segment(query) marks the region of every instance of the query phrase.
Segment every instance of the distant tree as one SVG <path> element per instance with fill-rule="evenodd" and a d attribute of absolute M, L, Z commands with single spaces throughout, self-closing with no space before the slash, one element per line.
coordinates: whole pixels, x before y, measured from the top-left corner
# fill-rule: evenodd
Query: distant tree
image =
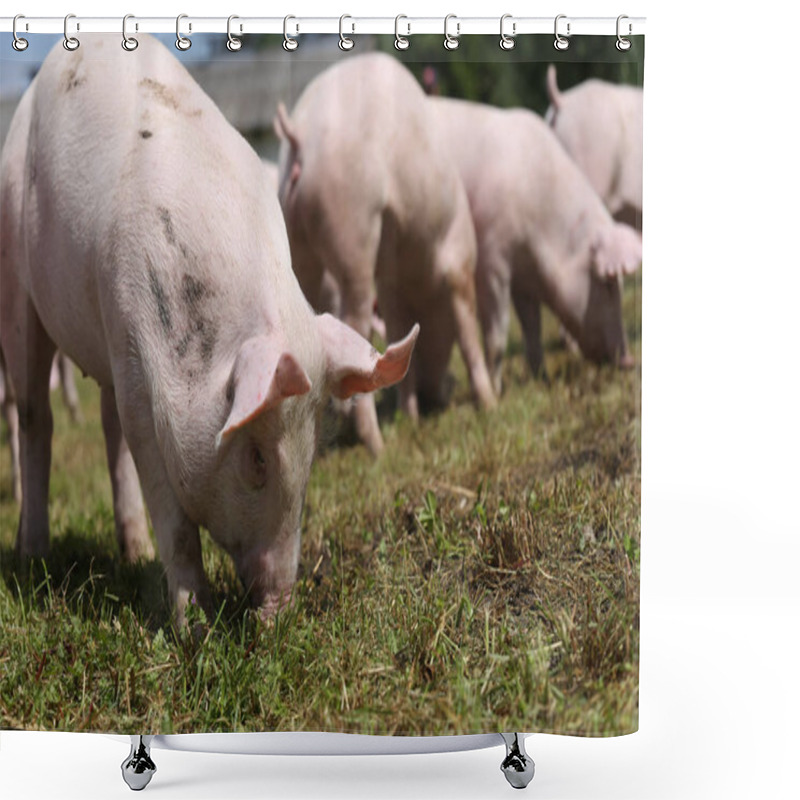
<path fill-rule="evenodd" d="M 543 114 L 548 105 L 545 80 L 548 64 L 556 64 L 559 88 L 564 90 L 591 77 L 617 83 L 643 85 L 643 38 L 635 38 L 633 47 L 626 54 L 617 51 L 613 37 L 601 36 L 573 37 L 568 51 L 557 51 L 553 46 L 553 36 L 518 36 L 514 50 L 504 51 L 499 48 L 499 36 L 463 36 L 456 51 L 445 51 L 440 35 L 411 36 L 409 50 L 399 52 L 393 47 L 394 37 L 374 37 L 376 48 L 393 54 L 412 71 L 427 91 L 505 107 L 524 106 Z M 435 83 L 431 84 L 431 72 L 435 77 Z"/>

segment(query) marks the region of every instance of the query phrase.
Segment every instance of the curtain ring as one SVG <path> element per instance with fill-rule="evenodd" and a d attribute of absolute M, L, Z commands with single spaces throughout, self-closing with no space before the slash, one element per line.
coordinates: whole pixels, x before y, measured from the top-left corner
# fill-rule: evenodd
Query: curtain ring
<path fill-rule="evenodd" d="M 232 15 L 228 17 L 227 28 L 227 33 L 228 39 L 226 43 L 227 49 L 232 52 L 236 52 L 240 50 L 242 46 L 242 40 L 239 38 L 232 35 L 231 30 L 231 21 L 240 18 L 236 15 Z"/>
<path fill-rule="evenodd" d="M 192 44 L 191 39 L 183 36 L 180 31 L 180 23 L 182 19 L 188 18 L 188 14 L 179 14 L 176 19 L 176 40 L 175 44 L 176 48 L 182 51 L 188 50 Z M 191 33 L 191 22 L 189 28 Z"/>
<path fill-rule="evenodd" d="M 122 48 L 129 52 L 136 50 L 139 44 L 136 38 L 128 36 L 126 28 L 128 19 L 134 18 L 133 14 L 128 14 L 123 17 L 122 28 L 122 42 L 121 44 Z"/>
<path fill-rule="evenodd" d="M 622 52 L 626 52 L 631 48 L 632 44 L 630 40 L 622 36 L 620 32 L 620 24 L 623 19 L 629 19 L 628 15 L 621 15 L 617 18 L 616 29 L 617 40 L 615 45 L 618 50 Z M 632 27 L 630 23 L 628 23 L 628 35 L 631 35 L 632 31 Z"/>
<path fill-rule="evenodd" d="M 13 18 L 12 29 L 13 37 L 12 46 L 16 51 L 21 52 L 28 48 L 29 42 L 24 38 L 19 37 L 17 33 L 17 21 L 20 19 L 25 19 L 25 15 L 18 14 Z"/>
<path fill-rule="evenodd" d="M 67 14 L 64 19 L 64 40 L 62 43 L 64 48 L 69 51 L 75 51 L 80 45 L 80 41 L 75 37 L 68 36 L 68 20 L 77 16 L 74 14 Z"/>
<path fill-rule="evenodd" d="M 283 47 L 286 51 L 291 52 L 297 49 L 299 43 L 298 42 L 297 38 L 288 36 L 288 24 L 289 20 L 296 20 L 296 16 L 288 15 L 284 19 L 284 24 L 283 28 L 284 38 Z M 299 35 L 299 24 L 297 27 L 297 32 Z"/>
<path fill-rule="evenodd" d="M 555 50 L 564 51 L 569 48 L 569 39 L 559 34 L 558 27 L 559 20 L 568 18 L 564 14 L 560 14 L 555 17 L 554 28 L 554 33 L 555 37 L 554 44 Z M 571 24 L 568 20 L 567 25 L 567 37 L 571 36 Z"/>
<path fill-rule="evenodd" d="M 404 51 L 408 49 L 410 45 L 410 41 L 407 37 L 411 35 L 410 27 L 410 23 L 407 23 L 407 32 L 406 36 L 401 36 L 399 32 L 399 21 L 402 19 L 409 19 L 406 15 L 402 14 L 395 17 L 395 40 L 394 45 L 397 50 Z"/>
<path fill-rule="evenodd" d="M 354 42 L 351 38 L 344 36 L 343 29 L 343 24 L 345 19 L 353 19 L 349 14 L 345 14 L 340 17 L 339 24 L 339 33 L 340 39 L 338 44 L 340 49 L 344 51 L 350 51 L 354 46 Z M 351 32 L 354 33 L 355 29 L 355 24 L 353 23 Z"/>
<path fill-rule="evenodd" d="M 450 19 L 457 19 L 457 15 L 453 14 L 449 14 L 445 17 L 444 26 L 444 32 L 445 38 L 443 44 L 448 51 L 452 51 L 458 48 L 459 44 L 458 38 L 460 34 L 460 22 L 456 21 L 456 32 L 455 37 L 448 32 L 448 23 Z"/>
<path fill-rule="evenodd" d="M 504 32 L 504 24 L 506 19 L 510 19 L 514 15 L 508 14 L 503 14 L 500 20 L 500 40 L 499 44 L 500 48 L 506 51 L 513 49 L 515 47 L 516 23 L 512 21 L 512 32 L 510 36 Z"/>

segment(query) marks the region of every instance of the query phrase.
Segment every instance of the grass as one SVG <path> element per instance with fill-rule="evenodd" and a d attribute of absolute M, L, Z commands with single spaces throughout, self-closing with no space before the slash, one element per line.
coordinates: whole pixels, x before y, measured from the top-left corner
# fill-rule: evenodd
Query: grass
<path fill-rule="evenodd" d="M 0 482 L 0 728 L 165 733 L 213 731 L 308 730 L 426 735 L 507 730 L 531 730 L 593 735 L 624 733 L 637 729 L 640 512 L 640 372 L 593 366 L 557 347 L 557 325 L 548 315 L 544 324 L 549 383 L 530 379 L 515 327 L 505 366 L 505 393 L 496 412 L 481 414 L 471 406 L 461 360 L 454 355 L 455 392 L 450 409 L 415 426 L 401 416 L 383 421 L 387 452 L 372 462 L 362 447 L 325 446 L 314 467 L 307 497 L 300 572 L 293 604 L 270 625 L 261 624 L 247 607 L 229 558 L 203 533 L 204 558 L 219 613 L 194 635 L 179 635 L 170 629 L 165 582 L 158 562 L 126 567 L 117 557 L 96 386 L 87 380 L 78 385 L 87 422 L 72 427 L 57 396 L 51 497 L 52 553 L 46 562 L 20 567 L 12 555 L 18 514 L 11 495 L 7 450 L 3 449 Z M 640 295 L 636 284 L 626 286 L 625 311 L 633 353 L 640 358 Z"/>

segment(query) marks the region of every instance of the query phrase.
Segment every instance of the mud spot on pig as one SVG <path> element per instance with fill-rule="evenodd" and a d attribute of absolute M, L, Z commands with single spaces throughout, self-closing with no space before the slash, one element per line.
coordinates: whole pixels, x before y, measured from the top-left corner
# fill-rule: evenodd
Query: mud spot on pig
<path fill-rule="evenodd" d="M 152 137 L 153 135 L 152 131 L 148 130 L 144 129 L 146 130 L 141 130 L 140 129 L 139 134 L 142 139 L 148 139 Z"/>
<path fill-rule="evenodd" d="M 78 51 L 72 57 L 70 65 L 62 72 L 62 90 L 66 93 L 86 82 L 86 77 L 78 77 L 78 70 L 82 62 L 83 57 L 82 53 Z"/>
<path fill-rule="evenodd" d="M 163 287 L 157 275 L 151 266 L 148 271 L 149 283 L 151 292 L 156 302 L 159 319 L 163 330 L 167 333 L 172 332 L 172 316 L 167 297 Z"/>
<path fill-rule="evenodd" d="M 217 324 L 207 312 L 206 301 L 216 294 L 204 282 L 187 273 L 183 276 L 178 297 L 180 302 L 176 305 L 178 321 L 175 326 L 180 336 L 174 348 L 174 352 L 179 361 L 184 361 L 193 351 L 206 368 L 213 356 L 218 334 Z M 191 381 L 194 376 L 194 371 L 190 368 L 187 373 Z M 188 364 L 197 363 L 190 358 Z"/>
<path fill-rule="evenodd" d="M 64 72 L 64 89 L 65 93 L 70 91 L 85 83 L 85 78 L 77 77 L 77 68 L 70 68 Z"/>
<path fill-rule="evenodd" d="M 187 307 L 191 310 L 196 310 L 207 293 L 207 289 L 204 283 L 194 278 L 188 274 L 184 274 L 182 280 L 182 297 Z"/>
<path fill-rule="evenodd" d="M 169 108 L 176 111 L 180 108 L 178 100 L 174 94 L 168 87 L 161 83 L 150 78 L 144 78 L 139 82 L 139 86 L 146 90 L 156 101 Z"/>
<path fill-rule="evenodd" d="M 159 206 L 158 210 L 160 219 L 162 223 L 167 241 L 174 246 L 177 242 L 171 215 L 168 209 Z"/>
<path fill-rule="evenodd" d="M 217 338 L 217 327 L 215 323 L 206 312 L 206 301 L 215 295 L 203 281 L 197 279 L 186 272 L 182 277 L 181 294 L 181 301 L 186 313 L 189 330 L 186 335 L 191 339 L 196 336 L 199 342 L 200 357 L 204 364 L 208 364 L 212 358 Z"/>

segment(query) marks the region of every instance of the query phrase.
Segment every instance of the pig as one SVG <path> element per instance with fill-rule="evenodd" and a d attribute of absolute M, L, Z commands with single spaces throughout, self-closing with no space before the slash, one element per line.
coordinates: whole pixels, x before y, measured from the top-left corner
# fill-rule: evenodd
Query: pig
<path fill-rule="evenodd" d="M 558 88 L 555 65 L 549 65 L 547 73 L 547 91 L 550 105 L 544 117 L 565 149 L 582 170 L 615 219 L 629 224 L 641 231 L 642 209 L 643 121 L 643 94 L 641 88 L 627 85 L 618 85 L 595 79 L 590 79 L 562 93 Z"/>
<path fill-rule="evenodd" d="M 294 270 L 311 305 L 320 310 L 323 287 L 328 298 L 338 286 L 342 320 L 364 337 L 369 337 L 376 298 L 390 340 L 413 319 L 422 325 L 414 362 L 400 388 L 400 408 L 416 420 L 420 408 L 442 406 L 445 401 L 444 380 L 453 343 L 456 339 L 466 364 L 473 395 L 481 408 L 492 408 L 496 403 L 480 344 L 474 284 L 475 238 L 466 195 L 446 143 L 432 125 L 425 95 L 409 71 L 389 55 L 373 53 L 347 58 L 318 75 L 304 90 L 290 116 L 280 104 L 274 126 L 281 141 L 279 157 L 279 195 L 287 226 Z M 356 432 L 374 455 L 384 448 L 372 396 L 357 397 L 354 412 Z"/>
<path fill-rule="evenodd" d="M 121 50 L 118 36 L 86 35 L 74 53 L 55 46 L 18 106 L 0 163 L 0 232 L 2 236 L 0 335 L 19 410 L 23 492 L 16 548 L 21 558 L 46 556 L 49 542 L 47 507 L 52 421 L 47 388 L 51 358 L 57 346 L 99 384 L 117 531 L 124 556 L 132 561 L 152 553 L 142 499 L 149 511 L 176 621 L 183 626 L 190 600 L 210 609 L 210 589 L 202 566 L 199 525 L 229 553 L 246 590 L 265 620 L 290 599 L 299 560 L 301 512 L 314 453 L 321 408 L 330 394 L 342 398 L 394 384 L 406 374 L 419 327 L 380 355 L 353 330 L 329 315 L 314 315 L 291 269 L 289 245 L 276 195 L 267 189 L 257 155 L 162 44 L 142 34 L 135 55 Z"/>
<path fill-rule="evenodd" d="M 480 104 L 445 98 L 428 98 L 443 136 L 448 140 L 467 192 L 478 241 L 477 286 L 478 310 L 484 336 L 485 353 L 496 393 L 501 391 L 502 362 L 507 342 L 510 303 L 512 299 L 523 330 L 527 359 L 534 376 L 542 371 L 541 302 L 553 310 L 589 360 L 631 366 L 622 318 L 619 276 L 635 272 L 641 261 L 641 237 L 629 226 L 615 222 L 580 170 L 569 157 L 544 121 L 536 113 L 523 109 L 503 110 Z"/>
<path fill-rule="evenodd" d="M 6 374 L 5 362 L 0 346 L 0 414 L 6 422 L 11 459 L 11 472 L 13 496 L 18 505 L 21 504 L 22 489 L 19 460 L 19 421 L 14 393 Z M 59 351 L 54 358 L 50 375 L 50 391 L 61 388 L 63 401 L 68 411 L 71 421 L 76 424 L 82 422 L 83 418 L 74 378 L 74 368 L 71 361 Z"/>

